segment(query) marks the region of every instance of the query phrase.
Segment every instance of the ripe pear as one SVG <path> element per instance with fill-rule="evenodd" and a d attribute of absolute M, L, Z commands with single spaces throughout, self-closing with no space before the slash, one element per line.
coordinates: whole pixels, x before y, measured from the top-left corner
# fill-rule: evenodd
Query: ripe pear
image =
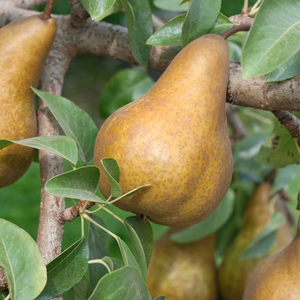
<path fill-rule="evenodd" d="M 180 300 L 184 299 L 193 300 L 217 300 L 217 294 L 216 273 L 214 256 L 214 252 L 216 240 L 216 235 L 214 234 L 201 240 L 188 244 L 180 245 L 175 243 L 170 240 L 170 235 L 178 231 L 178 229 L 171 228 L 159 239 L 155 241 L 151 258 L 148 270 L 148 280 L 147 287 L 153 299 L 158 295 L 166 296 L 166 300 Z"/>
<path fill-rule="evenodd" d="M 94 156 L 94 164 L 100 168 L 101 176 L 99 188 L 105 197 L 110 196 L 110 183 L 99 161 L 106 157 L 112 157 L 117 160 L 120 168 L 120 179 L 119 183 L 124 193 L 143 185 L 151 184 L 136 194 L 113 203 L 118 207 L 123 210 L 146 216 L 153 222 L 162 225 L 183 227 L 192 225 L 199 222 L 209 216 L 219 204 L 229 187 L 232 174 L 232 153 L 227 131 L 227 123 L 225 111 L 225 105 L 229 63 L 227 44 L 222 37 L 214 34 L 207 34 L 195 40 L 188 45 L 177 55 L 157 82 L 147 93 L 133 102 L 120 108 L 109 117 L 101 127 L 96 140 Z"/>
<path fill-rule="evenodd" d="M 254 271 L 248 280 L 244 294 L 243 300 L 262 300 L 266 299 L 271 300 L 300 300 L 300 227 L 298 230 L 293 240 L 284 250 L 269 257 L 260 263 Z"/>
<path fill-rule="evenodd" d="M 31 86 L 36 88 L 47 57 L 53 43 L 56 31 L 56 23 L 54 19 L 50 18 L 43 20 L 41 15 L 36 15 L 30 17 L 15 21 L 5 26 L 0 29 L 0 133 L 0 139 L 19 140 L 33 137 L 37 135 L 37 123 L 34 96 Z M 14 144 L 0 150 L 0 188 L 8 186 L 18 180 L 27 170 L 32 162 L 35 149 Z"/>
<path fill-rule="evenodd" d="M 247 280 L 250 275 L 259 263 L 272 254 L 281 250 L 289 244 L 293 237 L 288 224 L 286 223 L 279 228 L 277 232 L 274 244 L 266 255 L 260 258 L 245 259 L 241 260 L 240 257 L 254 238 L 258 234 L 263 230 L 271 218 L 270 205 L 270 198 L 271 184 L 266 182 L 261 184 L 255 189 L 248 202 L 244 217 L 243 224 L 240 231 L 233 242 L 220 267 L 218 273 L 218 283 L 221 296 L 223 300 L 241 300 L 243 295 Z"/>

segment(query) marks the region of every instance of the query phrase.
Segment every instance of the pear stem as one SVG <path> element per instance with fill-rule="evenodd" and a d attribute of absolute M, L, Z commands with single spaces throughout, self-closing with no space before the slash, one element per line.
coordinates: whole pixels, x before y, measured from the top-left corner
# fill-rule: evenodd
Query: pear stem
<path fill-rule="evenodd" d="M 221 35 L 225 40 L 232 35 L 238 32 L 243 31 L 249 31 L 251 27 L 252 23 L 253 22 L 250 22 L 236 26 L 234 26 L 223 33 Z"/>
<path fill-rule="evenodd" d="M 45 8 L 41 18 L 43 20 L 48 20 L 50 18 L 52 11 L 52 9 L 54 5 L 55 0 L 48 0 L 48 1 Z"/>

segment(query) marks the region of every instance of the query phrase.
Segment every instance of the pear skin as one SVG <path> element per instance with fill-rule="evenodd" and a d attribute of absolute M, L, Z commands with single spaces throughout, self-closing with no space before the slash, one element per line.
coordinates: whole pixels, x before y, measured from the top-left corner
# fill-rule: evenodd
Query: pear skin
<path fill-rule="evenodd" d="M 166 296 L 166 300 L 180 300 L 184 299 L 195 300 L 218 300 L 217 294 L 216 275 L 214 256 L 214 251 L 216 240 L 216 235 L 214 234 L 199 241 L 188 244 L 180 245 L 173 242 L 169 238 L 171 234 L 179 231 L 172 228 L 167 231 L 163 236 L 154 243 L 152 255 L 148 270 L 148 281 L 147 286 L 153 300 L 159 295 Z"/>
<path fill-rule="evenodd" d="M 117 160 L 120 168 L 120 179 L 119 183 L 124 194 L 142 185 L 152 184 L 136 194 L 113 203 L 120 209 L 147 216 L 152 222 L 163 225 L 179 227 L 189 226 L 197 223 L 209 216 L 219 204 L 229 187 L 232 174 L 232 153 L 227 131 L 227 123 L 225 109 L 229 62 L 227 45 L 223 37 L 213 34 L 207 34 L 195 40 L 185 47 L 174 59 L 155 85 L 144 95 L 135 101 L 119 109 L 110 116 L 101 127 L 96 140 L 94 156 L 94 164 L 100 168 L 101 175 L 99 187 L 105 197 L 110 196 L 110 188 L 109 181 L 100 163 L 101 159 L 108 157 L 112 157 Z"/>
<path fill-rule="evenodd" d="M 52 18 L 43 21 L 40 14 L 15 21 L 5 26 L 0 29 L 0 133 L 0 139 L 19 140 L 37 136 L 37 122 L 34 97 L 35 98 L 34 94 L 30 87 L 37 87 L 39 79 L 47 57 L 53 43 L 56 32 L 56 21 Z M 0 150 L 0 188 L 8 186 L 18 180 L 28 169 L 33 159 L 35 149 L 15 144 Z"/>
<path fill-rule="evenodd" d="M 266 255 L 260 258 L 256 258 L 241 260 L 240 257 L 254 238 L 256 236 L 265 228 L 271 217 L 270 209 L 271 189 L 271 184 L 266 182 L 261 184 L 255 189 L 248 202 L 244 217 L 243 224 L 240 231 L 234 240 L 218 271 L 218 283 L 221 296 L 223 300 L 241 300 L 243 295 L 247 280 L 257 265 L 267 257 L 276 252 L 280 251 L 290 243 L 293 237 L 291 232 L 287 223 L 280 227 L 277 232 L 274 244 Z"/>
<path fill-rule="evenodd" d="M 242 300 L 262 300 L 266 299 L 271 300 L 300 300 L 300 227 L 298 230 L 293 240 L 284 250 L 269 257 L 260 263 L 249 278 L 246 287 Z"/>

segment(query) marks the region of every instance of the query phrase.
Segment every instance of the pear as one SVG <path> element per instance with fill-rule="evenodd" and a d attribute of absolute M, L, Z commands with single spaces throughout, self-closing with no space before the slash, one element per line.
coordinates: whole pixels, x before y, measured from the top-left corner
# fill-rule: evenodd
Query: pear
<path fill-rule="evenodd" d="M 300 300 L 300 227 L 298 230 L 293 240 L 284 250 L 269 257 L 259 264 L 248 280 L 244 294 L 243 300 L 262 300 L 266 299 L 271 300 Z"/>
<path fill-rule="evenodd" d="M 153 299 L 158 295 L 166 296 L 166 300 L 180 300 L 184 299 L 193 300 L 217 300 L 216 270 L 215 268 L 214 253 L 216 239 L 216 235 L 214 234 L 201 240 L 188 244 L 180 245 L 173 242 L 169 238 L 171 234 L 177 232 L 178 228 L 171 228 L 158 240 L 154 244 L 152 255 L 148 270 L 148 280 L 147 287 Z"/>
<path fill-rule="evenodd" d="M 114 112 L 104 123 L 100 129 L 95 144 L 94 164 L 100 168 L 101 176 L 99 188 L 105 197 L 110 196 L 110 183 L 99 161 L 106 157 L 112 157 L 117 160 L 120 168 L 120 179 L 119 183 L 124 193 L 143 185 L 150 184 L 150 186 L 135 194 L 114 203 L 120 209 L 148 217 L 152 222 L 163 225 L 179 227 L 189 226 L 199 222 L 209 216 L 219 204 L 229 187 L 232 174 L 232 153 L 227 131 L 227 123 L 225 109 L 229 62 L 227 45 L 223 37 L 213 34 L 207 34 L 195 40 L 188 45 L 177 55 L 157 82 L 148 92 L 138 99 Z"/>
<path fill-rule="evenodd" d="M 53 43 L 56 31 L 56 23 L 53 18 L 43 19 L 41 14 L 15 21 L 5 26 L 0 29 L 0 133 L 0 139 L 19 140 L 33 137 L 37 135 L 37 123 L 34 96 L 31 86 L 36 88 L 47 57 Z M 35 149 L 14 144 L 0 150 L 0 188 L 8 186 L 18 180 L 27 170 L 32 162 Z"/>
<path fill-rule="evenodd" d="M 266 182 L 261 184 L 255 189 L 248 202 L 244 217 L 243 224 L 240 231 L 234 240 L 218 271 L 218 283 L 221 296 L 223 300 L 241 300 L 243 295 L 247 280 L 253 271 L 260 262 L 272 254 L 281 250 L 289 244 L 293 237 L 288 224 L 286 223 L 279 228 L 277 232 L 274 244 L 266 255 L 260 258 L 247 259 L 241 260 L 240 257 L 253 239 L 263 230 L 271 218 L 270 205 L 270 198 L 271 184 Z"/>

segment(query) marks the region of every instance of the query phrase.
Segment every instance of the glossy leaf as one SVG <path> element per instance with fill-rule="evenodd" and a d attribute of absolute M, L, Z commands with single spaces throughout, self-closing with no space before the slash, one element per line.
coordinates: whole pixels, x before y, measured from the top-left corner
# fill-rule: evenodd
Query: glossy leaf
<path fill-rule="evenodd" d="M 182 44 L 181 36 L 182 32 L 182 28 L 184 20 L 185 20 L 186 14 L 182 14 L 172 19 L 163 26 L 156 31 L 147 41 L 147 44 L 151 45 L 168 46 L 181 46 Z"/>
<path fill-rule="evenodd" d="M 219 35 L 221 34 L 232 27 L 234 24 L 223 14 L 219 12 L 217 19 L 214 25 L 210 30 L 209 33 L 217 34 Z"/>
<path fill-rule="evenodd" d="M 228 191 L 219 205 L 211 215 L 202 221 L 179 232 L 171 235 L 171 240 L 177 243 L 182 244 L 191 243 L 204 238 L 214 233 L 220 229 L 229 219 L 233 211 L 235 194 L 231 188 Z"/>
<path fill-rule="evenodd" d="M 104 231 L 93 223 L 91 221 L 89 224 L 88 242 L 89 248 L 89 260 L 101 259 L 104 257 L 109 255 L 108 233 Z M 107 273 L 107 269 L 102 265 L 98 263 L 89 264 L 89 270 L 91 286 L 92 290 L 95 288 L 99 280 Z M 98 216 L 92 213 L 91 218 L 99 224 L 104 227 L 106 227 L 105 222 Z"/>
<path fill-rule="evenodd" d="M 22 140 L 18 141 L 6 140 L 0 140 L 0 149 L 1 149 L 13 143 L 46 151 L 53 153 L 69 161 L 72 165 L 76 165 L 78 158 L 78 153 L 76 144 L 72 138 L 65 136 L 39 136 L 41 137 L 36 137 Z"/>
<path fill-rule="evenodd" d="M 276 234 L 276 230 L 286 222 L 285 216 L 278 212 L 274 212 L 272 215 L 270 220 L 266 227 L 254 238 L 248 246 L 243 253 L 241 257 L 243 259 L 258 258 L 263 256 L 266 255 L 272 246 L 275 240 Z"/>
<path fill-rule="evenodd" d="M 262 146 L 258 154 L 254 160 L 259 163 L 281 168 L 289 164 L 300 163 L 300 155 L 299 148 L 297 145 L 297 140 L 291 136 L 290 132 L 278 121 L 272 133 Z"/>
<path fill-rule="evenodd" d="M 47 279 L 46 268 L 36 243 L 28 233 L 14 224 L 4 219 L 0 219 L 0 264 L 6 276 L 11 300 L 17 300 L 34 299 L 39 295 L 45 286 Z"/>
<path fill-rule="evenodd" d="M 106 203 L 103 199 L 99 198 L 95 193 L 99 182 L 100 174 L 99 169 L 94 166 L 86 166 L 56 176 L 52 178 L 46 183 L 45 187 L 46 191 L 52 194 L 63 197 L 67 197 L 76 199 L 93 201 L 95 202 Z"/>
<path fill-rule="evenodd" d="M 98 130 L 95 124 L 91 118 L 87 113 L 82 110 L 72 102 L 65 98 L 32 88 L 35 93 L 44 101 L 62 128 L 66 135 L 72 138 L 76 143 L 78 150 L 79 156 L 86 165 L 92 160 L 94 151 L 94 147 L 97 134 L 98 134 Z"/>
<path fill-rule="evenodd" d="M 209 32 L 210 29 L 212 28 L 216 21 L 221 7 L 221 0 L 192 0 L 183 25 L 182 30 L 182 45 L 185 46 L 197 38 Z"/>
<path fill-rule="evenodd" d="M 117 0 L 81 0 L 82 5 L 83 5 L 86 10 L 90 15 L 92 20 L 96 22 L 101 20 L 107 16 L 115 12 L 119 11 L 122 7 L 121 1 Z"/>
<path fill-rule="evenodd" d="M 160 28 L 148 39 L 147 44 L 153 45 L 170 46 L 182 46 L 182 40 L 181 36 L 182 32 L 182 28 L 185 18 L 186 14 L 182 14 L 170 20 L 170 21 Z M 213 27 L 209 32 L 210 33 L 220 34 L 233 26 L 233 23 L 225 16 L 219 12 L 217 20 Z"/>
<path fill-rule="evenodd" d="M 85 273 L 88 266 L 88 257 L 89 255 L 87 242 L 84 237 L 75 243 L 63 252 L 53 260 L 47 264 L 47 283 L 45 288 L 36 300 L 45 300 L 50 299 L 63 293 L 68 290 L 78 282 L 81 280 Z"/>
<path fill-rule="evenodd" d="M 116 198 L 121 196 L 122 194 L 122 190 L 118 183 L 120 178 L 120 170 L 116 160 L 112 158 L 105 158 L 101 160 L 101 163 L 108 177 L 110 183 L 111 189 L 111 193 L 112 197 Z"/>
<path fill-rule="evenodd" d="M 291 181 L 292 182 L 298 175 L 299 177 L 300 170 L 300 166 L 297 164 L 293 164 L 291 165 L 287 165 L 286 167 L 278 169 L 275 177 L 273 186 L 272 187 L 271 194 L 274 194 L 282 189 L 286 190 L 286 189 Z"/>
<path fill-rule="evenodd" d="M 300 72 L 300 54 L 298 51 L 296 54 L 287 61 L 272 72 L 264 76 L 264 81 L 282 81 L 297 76 Z"/>
<path fill-rule="evenodd" d="M 162 9 L 162 10 L 175 11 L 181 12 L 183 11 L 187 11 L 189 6 L 188 3 L 187 3 L 180 5 L 182 1 L 183 0 L 157 0 L 153 1 L 153 3 L 156 7 Z"/>
<path fill-rule="evenodd" d="M 66 291 L 63 295 L 63 299 L 66 300 L 84 300 L 88 299 L 92 292 L 89 281 L 85 278 L 87 277 L 83 277 L 80 281 L 73 286 L 70 290 Z"/>
<path fill-rule="evenodd" d="M 133 56 L 140 65 L 146 69 L 147 68 L 151 47 L 146 44 L 147 39 L 152 35 L 153 29 L 151 13 L 151 9 L 148 0 L 121 0 L 123 6 L 125 10 L 127 20 L 128 28 L 128 35 Z"/>
<path fill-rule="evenodd" d="M 88 300 L 110 299 L 119 300 L 151 300 L 151 297 L 149 293 L 146 285 L 138 270 L 131 266 L 125 266 L 118 270 L 108 274 L 101 279 L 97 285 L 91 296 Z"/>
<path fill-rule="evenodd" d="M 273 71 L 287 61 L 299 51 L 300 47 L 299 43 L 300 25 L 300 21 L 299 17 L 300 13 L 300 6 L 298 1 L 292 0 L 285 0 L 284 3 L 279 0 L 264 0 L 261 5 L 254 22 L 251 28 L 242 52 L 241 61 L 243 74 L 243 78 L 247 78 L 266 74 Z"/>
<path fill-rule="evenodd" d="M 151 257 L 153 246 L 153 233 L 152 228 L 149 222 L 145 223 L 138 221 L 136 216 L 125 218 L 124 223 L 128 231 L 134 246 L 135 252 L 135 256 L 145 282 L 147 282 L 147 268 L 149 265 Z"/>
<path fill-rule="evenodd" d="M 133 69 L 123 69 L 115 74 L 107 83 L 101 95 L 100 100 L 100 118 L 107 118 L 115 111 L 119 108 L 137 99 L 143 95 L 153 86 L 154 82 L 145 72 L 139 70 Z"/>

